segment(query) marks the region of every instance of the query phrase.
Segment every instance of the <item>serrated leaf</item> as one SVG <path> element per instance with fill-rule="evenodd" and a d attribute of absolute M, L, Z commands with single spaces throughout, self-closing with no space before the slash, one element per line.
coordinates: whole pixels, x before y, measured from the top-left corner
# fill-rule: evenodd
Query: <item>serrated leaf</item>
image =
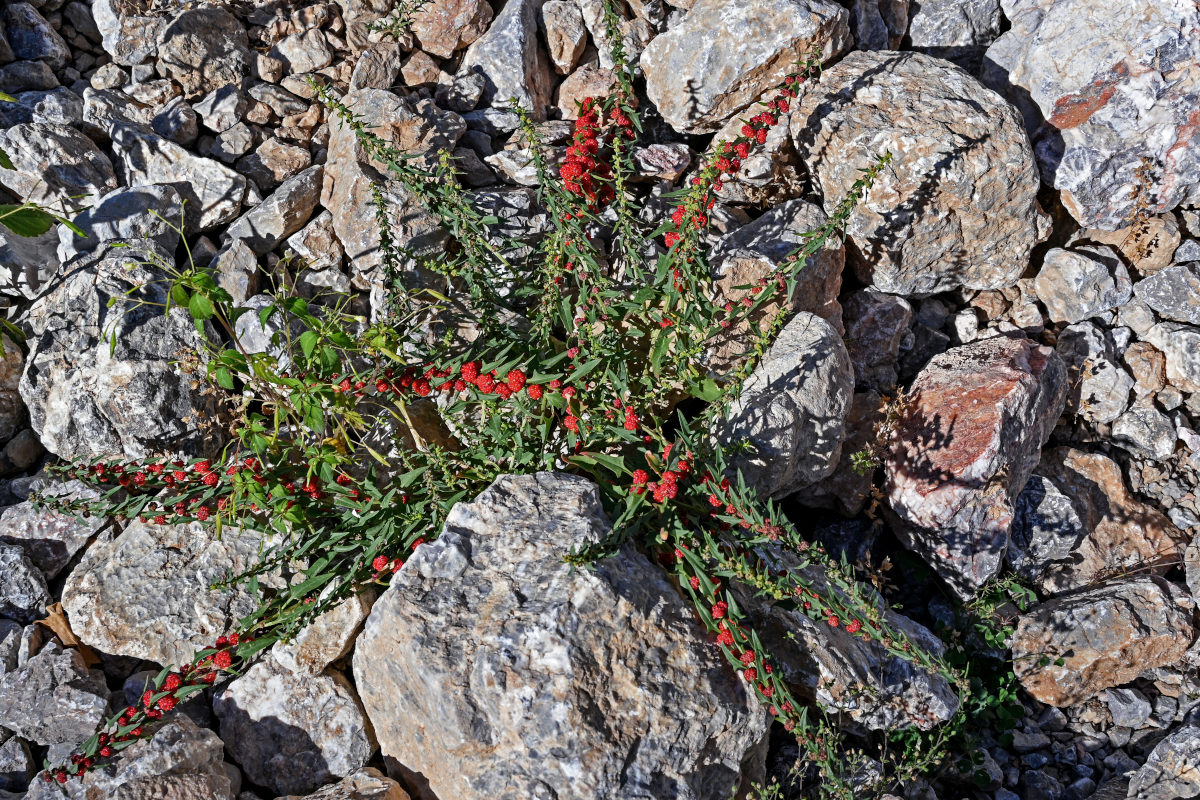
<path fill-rule="evenodd" d="M 199 321 L 204 321 L 212 318 L 214 311 L 212 304 L 206 296 L 202 294 L 193 294 L 188 302 L 188 309 L 194 320 Z"/>

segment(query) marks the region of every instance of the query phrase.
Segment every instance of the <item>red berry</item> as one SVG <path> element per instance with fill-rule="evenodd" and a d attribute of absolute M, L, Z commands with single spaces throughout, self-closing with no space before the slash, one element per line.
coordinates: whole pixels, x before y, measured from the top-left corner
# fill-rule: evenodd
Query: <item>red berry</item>
<path fill-rule="evenodd" d="M 714 619 L 720 619 L 726 616 L 728 605 L 725 601 L 719 601 L 711 607 L 711 614 Z"/>
<path fill-rule="evenodd" d="M 232 662 L 232 658 L 228 651 L 223 651 L 216 653 L 213 657 L 213 662 L 215 666 L 221 669 L 228 668 Z"/>
<path fill-rule="evenodd" d="M 527 393 L 530 398 L 537 401 L 543 397 L 544 391 L 540 385 L 532 384 L 527 387 Z"/>
<path fill-rule="evenodd" d="M 525 386 L 526 378 L 524 372 L 518 369 L 513 369 L 508 372 L 506 380 L 507 386 L 514 392 L 518 392 Z"/>

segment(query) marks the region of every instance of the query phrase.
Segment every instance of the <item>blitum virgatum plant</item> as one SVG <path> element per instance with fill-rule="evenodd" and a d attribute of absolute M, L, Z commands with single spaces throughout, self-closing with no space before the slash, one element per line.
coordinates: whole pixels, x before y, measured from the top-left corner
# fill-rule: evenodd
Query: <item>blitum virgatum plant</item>
<path fill-rule="evenodd" d="M 517 108 L 541 180 L 537 198 L 553 222 L 540 241 L 509 239 L 458 184 L 454 159 L 444 152 L 431 169 L 378 136 L 329 87 L 313 85 L 336 124 L 350 127 L 364 153 L 438 217 L 450 243 L 435 255 L 415 255 L 396 239 L 382 186 L 374 194 L 386 298 L 372 319 L 352 314 L 347 297 L 311 302 L 283 290 L 261 311 L 242 308 L 200 267 L 155 264 L 170 286 L 167 308 L 184 307 L 212 348 L 189 361 L 224 396 L 231 436 L 219 459 L 167 457 L 61 465 L 53 472 L 100 488 L 99 500 L 40 499 L 55 510 L 163 525 L 197 522 L 230 536 L 245 528 L 266 532 L 263 554 L 244 574 L 230 576 L 260 597 L 260 607 L 191 664 L 165 668 L 137 706 L 126 707 L 61 766 L 47 766 L 42 778 L 59 784 L 84 774 L 149 732 L 147 723 L 350 597 L 385 584 L 417 547 L 436 538 L 452 505 L 473 498 L 499 475 L 558 469 L 594 480 L 614 526 L 606 541 L 565 557 L 581 569 L 631 540 L 673 576 L 723 654 L 774 719 L 794 735 L 809 763 L 808 774 L 824 795 L 850 792 L 835 727 L 820 706 L 796 696 L 730 590 L 734 584 L 945 675 L 948 667 L 887 624 L 884 613 L 852 571 L 804 540 L 774 504 L 760 496 L 728 463 L 746 443 L 720 444 L 717 431 L 731 403 L 785 321 L 799 270 L 843 225 L 891 157 L 881 154 L 822 225 L 756 285 L 737 287 L 737 299 L 720 296 L 706 260 L 706 234 L 718 190 L 785 117 L 805 82 L 819 78 L 819 54 L 813 54 L 780 84 L 733 141 L 721 143 L 669 200 L 674 206 L 649 224 L 630 177 L 641 123 L 614 12 L 606 12 L 617 76 L 610 95 L 584 100 L 564 160 L 552 170 L 529 115 Z M 712 342 L 741 323 L 748 331 L 736 366 L 718 374 L 705 361 Z M 236 321 L 248 312 L 276 330 L 270 352 L 255 352 L 238 337 Z M 147 302 L 134 291 L 127 304 Z"/>

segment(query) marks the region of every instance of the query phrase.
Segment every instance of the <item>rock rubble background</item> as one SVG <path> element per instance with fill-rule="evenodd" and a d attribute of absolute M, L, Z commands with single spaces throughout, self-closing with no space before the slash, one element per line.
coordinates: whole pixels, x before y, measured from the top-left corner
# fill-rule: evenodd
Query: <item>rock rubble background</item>
<path fill-rule="evenodd" d="M 822 46 L 827 70 L 723 191 L 712 216 L 713 278 L 731 301 L 824 217 L 875 155 L 890 149 L 895 161 L 851 218 L 846 237 L 809 258 L 791 320 L 748 384 L 723 435 L 755 442 L 746 477 L 793 509 L 808 535 L 863 562 L 896 556 L 894 624 L 933 649 L 955 603 L 1009 570 L 1036 589 L 1040 602 L 1018 618 L 1013 646 L 1027 714 L 1010 738 L 984 730 L 986 783 L 915 782 L 905 797 L 1005 800 L 1170 799 L 1200 796 L 1200 121 L 1200 6 L 1189 0 L 627 0 L 619 34 L 636 67 L 649 136 L 634 153 L 639 182 L 653 195 L 675 186 L 807 47 Z M 5 337 L 0 389 L 0 799 L 56 796 L 32 777 L 44 756 L 56 762 L 110 710 L 137 700 L 147 676 L 221 634 L 253 598 L 211 590 L 211 580 L 253 555 L 254 536 L 61 517 L 31 508 L 30 491 L 88 492 L 82 485 L 50 486 L 38 472 L 46 458 L 211 453 L 222 444 L 214 403 L 173 362 L 199 335 L 182 315 L 115 314 L 106 303 L 188 253 L 240 302 L 262 308 L 267 288 L 349 293 L 365 315 L 381 303 L 379 240 L 369 186 L 378 181 L 393 207 L 396 236 L 415 252 L 438 253 L 447 238 L 434 219 L 313 102 L 309 78 L 330 84 L 383 138 L 421 158 L 452 150 L 477 201 L 531 243 L 547 228 L 509 97 L 530 108 L 553 161 L 562 157 L 578 99 L 605 91 L 613 74 L 600 0 L 431 0 L 400 39 L 369 30 L 392 10 L 387 0 L 231 2 L 10 0 L 0 8 L 0 92 L 0 143 L 15 167 L 0 170 L 2 202 L 80 203 L 85 240 L 60 229 L 26 240 L 0 227 L 0 307 L 29 337 L 23 348 Z M 351 600 L 236 679 L 169 714 L 152 738 L 68 789 L 70 797 L 380 799 L 531 797 L 718 798 L 782 763 L 762 710 L 707 644 L 676 592 L 632 549 L 588 573 L 567 573 L 560 553 L 608 526 L 591 485 L 562 475 L 506 477 L 455 513 L 438 543 L 422 547 L 382 597 Z M 842 712 L 857 730 L 933 725 L 952 716 L 959 700 L 942 679 L 768 605 L 750 606 L 797 688 Z M 900 385 L 909 397 L 874 483 L 849 469 L 850 454 L 871 443 L 882 397 Z M 39 620 L 63 612 L 83 645 L 64 647 Z M 709 355 L 716 370 L 734 349 L 719 342 Z M 242 331 L 266 350 L 270 330 Z"/>

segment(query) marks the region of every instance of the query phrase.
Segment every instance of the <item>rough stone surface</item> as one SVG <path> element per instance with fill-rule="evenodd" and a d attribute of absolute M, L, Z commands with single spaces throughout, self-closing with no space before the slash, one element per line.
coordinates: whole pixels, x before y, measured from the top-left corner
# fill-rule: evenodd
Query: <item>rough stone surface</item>
<path fill-rule="evenodd" d="M 1174 451 L 1176 438 L 1175 426 L 1170 419 L 1149 402 L 1139 401 L 1112 423 L 1112 439 L 1128 451 L 1136 455 L 1161 461 L 1169 457 Z"/>
<path fill-rule="evenodd" d="M 370 596 L 355 595 L 317 617 L 289 642 L 276 644 L 271 651 L 273 659 L 287 669 L 297 673 L 314 675 L 320 674 L 327 666 L 348 654 L 352 648 L 356 634 L 370 611 L 374 598 Z"/>
<path fill-rule="evenodd" d="M 1061 331 L 1055 349 L 1068 368 L 1068 391 L 1067 410 L 1089 421 L 1099 423 L 1111 423 L 1126 411 L 1135 381 L 1116 360 L 1115 347 L 1111 333 L 1088 320 L 1067 327 Z"/>
<path fill-rule="evenodd" d="M 912 305 L 902 297 L 885 294 L 867 288 L 853 293 L 848 297 L 843 310 L 846 343 L 853 364 L 856 386 L 887 393 L 892 391 L 898 379 L 896 365 L 901 344 L 912 320 Z"/>
<path fill-rule="evenodd" d="M 896 440 L 884 463 L 887 501 L 900 523 L 896 530 L 904 544 L 925 558 L 961 597 L 968 597 L 1002 568 L 1013 517 L 1013 504 L 1037 464 L 1038 455 L 1063 408 L 1066 396 L 1066 369 L 1061 359 L 1049 348 L 1029 340 L 993 337 L 955 348 L 932 359 L 914 381 L 898 425 Z"/>
<path fill-rule="evenodd" d="M 214 401 L 190 386 L 190 379 L 171 363 L 183 353 L 200 345 L 188 313 L 178 308 L 165 315 L 158 306 L 129 307 L 121 300 L 139 284 L 146 284 L 127 296 L 165 305 L 167 291 L 160 274 L 144 266 L 128 267 L 131 262 L 145 262 L 152 256 L 173 264 L 173 257 L 148 245 L 117 249 L 108 244 L 69 263 L 67 276 L 29 308 L 30 348 L 19 390 L 29 410 L 32 426 L 48 450 L 70 460 L 123 454 L 138 459 L 154 451 L 213 454 L 221 445 L 221 438 L 196 426 L 198 413 L 216 414 Z M 115 334 L 116 349 L 109 347 Z M 118 298 L 110 309 L 109 298 Z"/>
<path fill-rule="evenodd" d="M 920 295 L 959 288 L 996 289 L 1014 285 L 1025 270 L 1044 223 L 1035 197 L 1039 186 L 1037 166 L 1016 112 L 1003 99 L 948 63 L 920 53 L 854 52 L 823 74 L 819 83 L 799 100 L 791 119 L 792 135 L 823 195 L 826 212 L 832 212 L 864 169 L 886 150 L 894 159 L 848 219 L 847 232 L 854 245 L 851 260 L 861 281 L 883 292 Z"/>
<path fill-rule="evenodd" d="M 1157 744 L 1142 767 L 1130 777 L 1128 797 L 1138 800 L 1181 800 L 1200 796 L 1200 727 L 1192 725 L 1178 728 Z"/>
<path fill-rule="evenodd" d="M 46 205 L 65 204 L 69 207 L 91 204 L 100 196 L 116 187 L 117 183 L 112 164 L 90 139 L 69 126 L 49 123 L 26 123 L 0 131 L 0 146 L 11 159 L 14 170 L 0 168 L 0 183 L 20 198 Z"/>
<path fill-rule="evenodd" d="M 220 721 L 220 735 L 230 752 L 252 782 L 268 787 L 277 794 L 300 794 L 313 791 L 335 777 L 346 777 L 364 766 L 376 747 L 371 729 L 351 685 L 341 673 L 311 674 L 292 672 L 269 657 L 259 661 L 215 695 L 213 709 Z"/>
<path fill-rule="evenodd" d="M 587 32 L 582 14 L 577 4 L 571 0 L 548 0 L 543 5 L 541 11 L 541 24 L 547 40 L 549 55 L 556 72 L 564 75 L 572 72 L 583 54 L 587 43 Z"/>
<path fill-rule="evenodd" d="M 849 12 L 828 0 L 761 0 L 751 3 L 734 0 L 698 0 L 681 22 L 653 40 L 642 53 L 641 66 L 646 78 L 647 94 L 665 120 L 678 131 L 686 133 L 711 133 L 778 83 L 809 48 L 819 47 L 827 60 L 840 54 L 850 44 Z"/>
<path fill-rule="evenodd" d="M 332 215 L 327 209 L 308 222 L 301 230 L 287 238 L 287 249 L 305 260 L 307 267 L 316 270 L 321 270 L 340 267 L 344 256 L 342 246 L 335 234 Z"/>
<path fill-rule="evenodd" d="M 1058 707 L 1070 706 L 1134 679 L 1143 671 L 1176 663 L 1185 654 L 1195 635 L 1192 620 L 1193 600 L 1177 587 L 1147 576 L 1053 599 L 1034 608 L 1020 617 L 1012 644 L 1014 669 L 1025 689 L 1039 702 Z"/>
<path fill-rule="evenodd" d="M 410 800 L 409 795 L 394 781 L 386 777 L 373 768 L 368 767 L 358 771 L 336 783 L 325 787 L 310 795 L 305 796 L 291 795 L 276 800 Z"/>
<path fill-rule="evenodd" d="M 6 128 L 25 123 L 51 123 L 64 125 L 77 126 L 83 118 L 83 101 L 79 95 L 63 86 L 47 91 L 27 91 L 16 95 L 17 103 L 5 102 L 0 104 L 0 128 Z"/>
<path fill-rule="evenodd" d="M 121 753 L 121 757 L 88 772 L 82 779 L 72 780 L 60 788 L 36 780 L 26 800 L 61 800 L 64 790 L 69 800 L 95 800 L 100 797 L 115 800 L 234 800 L 236 796 L 223 757 L 223 744 L 214 732 L 200 727 L 185 715 L 177 713 L 159 722 L 151 738 L 135 743 Z"/>
<path fill-rule="evenodd" d="M 1200 27 L 1200 9 L 1188 0 L 1025 0 L 1011 3 L 1011 28 L 987 50 L 984 76 L 989 85 L 1008 91 L 1022 110 L 1036 149 L 1043 179 L 1061 191 L 1065 207 L 1083 226 L 1112 230 L 1128 224 L 1135 202 L 1136 171 L 1145 157 L 1155 165 L 1154 211 L 1162 211 L 1200 201 L 1200 153 L 1195 136 L 1197 122 L 1193 113 L 1200 102 L 1200 40 L 1193 32 Z"/>
<path fill-rule="evenodd" d="M 259 189 L 265 192 L 273 191 L 283 182 L 312 165 L 312 158 L 307 148 L 285 144 L 277 138 L 273 137 L 260 144 L 256 150 L 240 159 L 235 166 L 236 171 L 249 177 Z"/>
<path fill-rule="evenodd" d="M 479 39 L 487 30 L 493 19 L 493 9 L 486 0 L 435 0 L 418 9 L 413 16 L 411 30 L 423 50 L 440 58 L 451 58 L 455 52 Z"/>
<path fill-rule="evenodd" d="M 28 557 L 23 548 L 14 544 L 0 543 L 0 614 L 27 624 L 45 615 L 47 605 L 51 600 L 44 576 Z"/>
<path fill-rule="evenodd" d="M 1200 327 L 1192 326 L 1180 323 L 1162 322 L 1152 327 L 1143 338 L 1165 354 L 1167 380 L 1174 386 L 1185 392 L 1200 392 Z"/>
<path fill-rule="evenodd" d="M 182 88 L 185 96 L 189 98 L 197 97 L 227 84 L 240 84 L 252 75 L 255 63 L 248 46 L 246 30 L 233 14 L 222 8 L 210 7 L 190 9 L 181 13 L 162 29 L 158 37 L 157 68 L 160 75 L 174 79 Z"/>
<path fill-rule="evenodd" d="M 853 0 L 851 7 L 851 27 L 857 50 L 897 50 L 909 23 L 910 0 Z"/>
<path fill-rule="evenodd" d="M 25 358 L 21 348 L 5 333 L 0 335 L 0 396 L 0 442 L 8 442 L 26 425 L 26 415 L 23 403 L 19 394 L 19 382 L 25 363 Z"/>
<path fill-rule="evenodd" d="M 1163 318 L 1200 326 L 1200 262 L 1188 264 L 1179 264 L 1168 267 L 1147 277 L 1136 284 L 1135 291 L 1138 298 L 1149 306 Z"/>
<path fill-rule="evenodd" d="M 730 469 L 740 469 L 748 485 L 756 487 L 763 496 L 783 497 L 831 475 L 841 454 L 845 420 L 852 402 L 853 376 L 849 353 L 838 334 L 825 320 L 803 311 L 783 327 L 771 347 L 745 383 L 717 433 L 723 443 L 747 441 L 754 447 L 751 452 L 739 454 L 731 461 Z"/>
<path fill-rule="evenodd" d="M 1078 588 L 1127 570 L 1166 572 L 1168 566 L 1178 561 L 1186 543 L 1184 534 L 1159 511 L 1137 500 L 1127 489 L 1119 466 L 1106 456 L 1068 448 L 1047 449 L 1035 473 L 1018 497 L 1008 557 L 1009 565 L 1041 591 L 1051 595 Z"/>
<path fill-rule="evenodd" d="M 58 233 L 53 229 L 38 237 L 18 236 L 0 225 L 0 294 L 11 297 L 34 298 L 44 283 L 56 274 L 60 266 L 55 254 L 55 245 L 58 240 Z"/>
<path fill-rule="evenodd" d="M 285 37 L 272 48 L 270 55 L 282 60 L 292 75 L 301 75 L 319 70 L 331 64 L 333 60 L 333 53 L 330 49 L 322 32 L 314 28 L 303 33 Z"/>
<path fill-rule="evenodd" d="M 798 167 L 800 163 L 791 139 L 788 116 L 780 114 L 778 123 L 769 129 L 765 142 L 755 147 L 742 162 L 737 172 L 723 179 L 721 188 L 715 193 L 724 202 L 770 206 L 779 204 L 804 193 L 805 181 Z M 723 142 L 732 141 L 741 136 L 741 128 L 745 120 L 765 112 L 776 113 L 774 109 L 769 109 L 762 103 L 756 103 L 733 117 L 714 136 L 708 151 L 710 157 Z"/>
<path fill-rule="evenodd" d="M 802 234 L 826 222 L 827 218 L 820 208 L 803 200 L 796 199 L 775 207 L 754 221 L 723 236 L 712 249 L 709 260 L 720 304 L 741 302 L 743 298 L 753 296 L 750 288 L 736 288 L 759 285 L 775 272 L 784 258 L 805 243 Z M 831 241 L 807 259 L 797 275 L 796 289 L 788 306 L 788 313 L 809 312 L 823 319 L 838 333 L 842 333 L 842 310 L 837 298 L 841 285 L 841 275 L 844 264 L 844 250 L 839 242 Z M 708 353 L 710 369 L 724 372 L 742 361 L 752 331 L 763 330 L 782 307 L 780 301 L 769 301 L 750 316 L 727 329 L 715 341 Z"/>
<path fill-rule="evenodd" d="M 469 800 L 502 796 L 728 798 L 743 769 L 754 775 L 767 725 L 765 715 L 735 674 L 720 659 L 690 611 L 664 574 L 629 545 L 588 571 L 572 570 L 561 559 L 568 549 L 599 539 L 608 529 L 594 485 L 578 477 L 543 473 L 498 479 L 473 502 L 455 505 L 438 540 L 417 549 L 374 607 L 355 648 L 354 666 L 358 687 L 384 752 L 424 777 L 435 795 Z"/>
<path fill-rule="evenodd" d="M 7 507 L 0 516 L 0 542 L 17 545 L 24 549 L 32 562 L 48 579 L 52 579 L 68 564 L 70 560 L 108 521 L 103 517 L 92 516 L 84 520 L 45 509 L 36 509 L 29 500 Z M 76 499 L 94 499 L 99 497 L 99 492 L 77 480 L 59 484 L 51 484 L 40 490 L 43 496 Z"/>
<path fill-rule="evenodd" d="M 369 273 L 380 263 L 379 234 L 372 201 L 371 184 L 379 183 L 392 211 L 393 237 L 417 253 L 429 253 L 441 248 L 445 235 L 436 220 L 400 182 L 388 178 L 385 165 L 369 160 L 350 129 L 335 122 L 331 127 L 329 153 L 325 168 L 320 203 L 332 213 L 334 229 L 356 273 Z M 438 110 L 428 100 L 415 104 L 389 92 L 373 89 L 365 89 L 347 95 L 343 102 L 364 117 L 364 123 L 375 128 L 374 132 L 405 153 L 421 154 L 452 146 L 463 133 L 461 118 L 454 114 Z"/>
<path fill-rule="evenodd" d="M 73 629 L 82 641 L 104 652 L 149 660 L 161 664 L 189 662 L 197 649 L 210 645 L 217 637 L 230 631 L 237 619 L 255 609 L 255 599 L 242 587 L 212 587 L 227 578 L 230 570 L 241 572 L 254 560 L 261 540 L 254 533 L 226 527 L 220 540 L 200 523 L 157 525 L 134 522 L 114 538 L 92 545 L 67 579 L 63 589 L 63 605 Z"/>
<path fill-rule="evenodd" d="M 258 255 L 263 255 L 273 249 L 283 240 L 300 230 L 310 218 L 320 198 L 324 169 L 321 165 L 311 167 L 288 179 L 263 202 L 256 206 L 232 224 L 225 235 L 231 240 L 242 240 Z"/>
<path fill-rule="evenodd" d="M 59 34 L 30 2 L 9 2 L 4 11 L 4 21 L 8 43 L 17 59 L 44 61 L 58 71 L 71 61 L 71 52 L 66 43 Z"/>
<path fill-rule="evenodd" d="M 477 72 L 485 78 L 485 86 L 482 99 L 485 104 L 504 105 L 511 97 L 530 111 L 535 120 L 544 120 L 552 89 L 551 66 L 541 43 L 538 28 L 539 12 L 544 0 L 509 0 L 498 13 L 485 34 L 467 49 L 459 69 L 460 73 Z"/>
<path fill-rule="evenodd" d="M 1034 282 L 1038 299 L 1045 304 L 1051 320 L 1058 322 L 1075 323 L 1121 306 L 1130 299 L 1132 288 L 1128 271 L 1116 253 L 1107 246 L 1100 245 L 1069 250 L 1054 248 L 1047 251 L 1043 265 Z"/>
<path fill-rule="evenodd" d="M 22 737 L 38 744 L 48 745 L 79 742 L 90 736 L 106 713 L 108 691 L 102 673 L 89 673 L 79 652 L 72 649 L 65 650 L 52 641 L 17 669 L 0 676 L 0 719 L 4 719 L 4 727 Z"/>
<path fill-rule="evenodd" d="M 169 183 L 185 201 L 185 226 L 189 233 L 203 232 L 234 219 L 241 207 L 247 184 L 246 178 L 217 162 L 197 155 L 141 126 L 124 122 L 116 122 L 111 129 L 113 149 L 117 157 L 117 170 L 123 186 L 134 187 Z"/>
<path fill-rule="evenodd" d="M 1000 35 L 1002 17 L 1000 0 L 919 0 L 912 5 L 908 28 L 908 36 L 912 49 L 950 61 L 973 73 L 980 67 L 985 48 Z"/>
<path fill-rule="evenodd" d="M 158 33 L 169 21 L 161 16 L 148 16 L 125 13 L 123 0 L 94 0 L 91 10 L 96 25 L 101 35 L 104 51 L 112 57 L 115 63 L 127 66 L 139 65 L 157 52 Z"/>
<path fill-rule="evenodd" d="M 114 240 L 134 240 L 151 239 L 166 252 L 173 253 L 179 241 L 179 235 L 171 226 L 179 227 L 183 221 L 183 208 L 180 196 L 172 185 L 150 185 L 115 190 L 101 197 L 95 205 L 76 216 L 73 222 L 86 233 L 86 238 L 77 236 L 64 226 L 58 229 L 58 257 L 64 263 L 80 253 L 95 251 L 102 243 Z"/>

